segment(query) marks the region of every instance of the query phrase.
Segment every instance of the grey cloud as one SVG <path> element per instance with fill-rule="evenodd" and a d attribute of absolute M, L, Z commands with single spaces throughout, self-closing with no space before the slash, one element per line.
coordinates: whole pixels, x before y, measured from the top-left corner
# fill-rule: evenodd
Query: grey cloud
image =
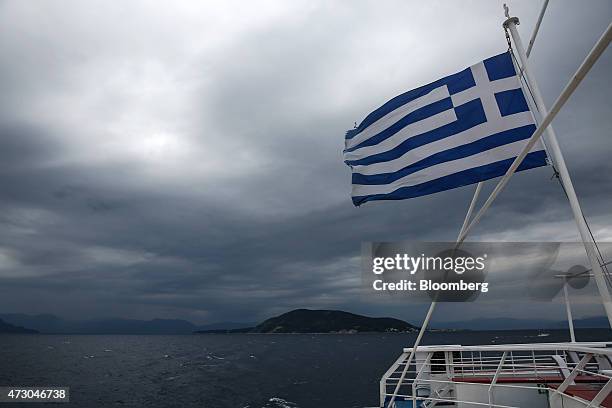
<path fill-rule="evenodd" d="M 64 2 L 54 10 L 18 2 L 0 3 L 0 62 L 2 66 L 0 106 L 0 309 L 9 312 L 50 312 L 76 318 L 108 316 L 189 318 L 199 322 L 222 320 L 255 320 L 296 307 L 326 307 L 419 320 L 422 307 L 378 303 L 360 293 L 358 258 L 362 241 L 421 240 L 454 240 L 473 190 L 472 186 L 404 202 L 379 202 L 354 209 L 350 203 L 350 173 L 340 158 L 344 131 L 384 100 L 504 49 L 501 4 L 481 1 L 464 8 L 451 3 L 411 4 L 396 2 L 280 3 L 263 7 L 255 14 L 221 3 L 202 8 L 187 3 L 164 13 L 156 5 Z M 611 125 L 608 74 L 611 61 L 606 53 L 555 124 L 587 215 L 602 239 L 611 239 L 608 202 L 612 194 L 609 131 Z M 474 232 L 474 239 L 573 237 L 571 213 L 548 167 L 518 174 Z M 595 2 L 588 8 L 569 3 L 552 4 L 532 57 L 546 99 L 554 98 L 609 20 L 612 10 L 608 2 Z M 540 6 L 530 1 L 510 5 L 522 18 L 521 32 L 526 38 Z M 585 303 L 577 313 L 599 313 L 597 302 Z M 478 315 L 478 307 L 465 305 L 465 315 Z M 534 306 L 526 304 L 516 315 L 531 313 Z M 487 313 L 498 313 L 502 307 L 493 304 Z M 442 308 L 444 317 L 459 312 Z"/>

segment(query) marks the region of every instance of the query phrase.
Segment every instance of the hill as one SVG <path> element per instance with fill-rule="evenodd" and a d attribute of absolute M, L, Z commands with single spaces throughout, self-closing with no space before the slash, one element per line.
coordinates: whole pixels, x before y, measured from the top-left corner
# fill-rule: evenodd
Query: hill
<path fill-rule="evenodd" d="M 251 332 L 258 333 L 331 333 L 354 332 L 408 332 L 417 331 L 416 327 L 402 320 L 391 318 L 373 318 L 347 312 L 334 310 L 320 310 L 298 309 L 266 320 L 254 328 Z"/>

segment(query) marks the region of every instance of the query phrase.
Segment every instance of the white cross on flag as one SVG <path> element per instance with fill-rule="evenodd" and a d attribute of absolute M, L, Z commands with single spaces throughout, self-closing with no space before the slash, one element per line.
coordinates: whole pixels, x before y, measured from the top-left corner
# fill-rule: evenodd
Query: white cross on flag
<path fill-rule="evenodd" d="M 352 168 L 353 200 L 355 205 L 374 200 L 390 200 L 411 198 L 463 186 L 503 175 L 524 146 L 536 128 L 509 53 L 503 53 L 483 61 L 460 72 L 395 97 L 367 116 L 359 126 L 347 132 L 345 140 L 344 160 Z M 522 162 L 517 171 L 546 165 L 546 155 L 539 141 Z"/>

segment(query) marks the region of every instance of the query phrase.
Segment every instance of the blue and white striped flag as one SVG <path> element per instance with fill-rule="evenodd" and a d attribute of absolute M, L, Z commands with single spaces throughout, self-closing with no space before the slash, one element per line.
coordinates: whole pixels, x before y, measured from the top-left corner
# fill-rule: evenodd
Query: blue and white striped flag
<path fill-rule="evenodd" d="M 503 175 L 536 129 L 533 118 L 520 85 L 510 54 L 507 52 L 487 59 L 460 72 L 399 95 L 368 115 L 358 127 L 347 132 L 345 140 L 344 160 L 352 168 L 352 200 L 357 206 L 369 201 L 407 199 L 471 184 Z M 518 171 L 546 165 L 546 155 L 542 144 L 537 142 L 519 167 Z"/>

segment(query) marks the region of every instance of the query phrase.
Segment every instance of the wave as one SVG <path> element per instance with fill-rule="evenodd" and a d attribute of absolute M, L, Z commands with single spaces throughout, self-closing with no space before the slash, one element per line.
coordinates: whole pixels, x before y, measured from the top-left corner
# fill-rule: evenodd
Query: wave
<path fill-rule="evenodd" d="M 269 399 L 269 401 L 261 408 L 299 408 L 298 405 L 292 402 L 283 399 L 278 397 L 273 397 Z"/>

